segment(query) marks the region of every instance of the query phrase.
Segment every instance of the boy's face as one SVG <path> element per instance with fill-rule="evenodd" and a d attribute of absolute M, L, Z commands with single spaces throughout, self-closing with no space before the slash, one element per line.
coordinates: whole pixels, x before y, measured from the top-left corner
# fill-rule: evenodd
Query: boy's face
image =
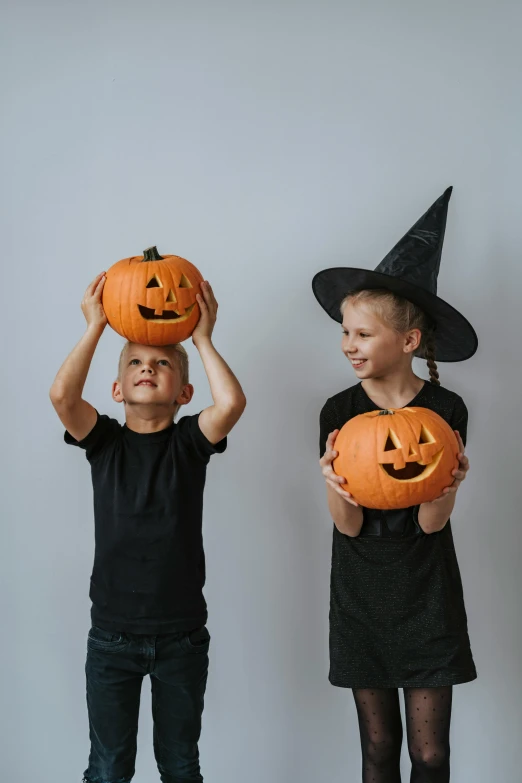
<path fill-rule="evenodd" d="M 113 398 L 118 402 L 124 402 L 128 405 L 159 406 L 163 408 L 171 409 L 189 402 L 193 394 L 193 387 L 189 384 L 182 384 L 179 362 L 175 350 L 170 348 L 147 346 L 131 343 L 127 347 L 123 356 L 121 364 L 120 377 L 113 383 Z"/>

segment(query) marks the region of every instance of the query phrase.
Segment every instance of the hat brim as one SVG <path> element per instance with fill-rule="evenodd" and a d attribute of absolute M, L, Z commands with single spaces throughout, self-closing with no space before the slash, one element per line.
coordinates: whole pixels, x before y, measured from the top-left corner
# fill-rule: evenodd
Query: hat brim
<path fill-rule="evenodd" d="M 467 360 L 476 353 L 479 339 L 469 321 L 452 306 L 436 295 L 420 287 L 396 277 L 378 272 L 356 268 L 337 267 L 320 271 L 313 277 L 312 286 L 316 299 L 331 318 L 340 323 L 342 319 L 340 308 L 341 303 L 349 291 L 367 289 L 387 289 L 418 305 L 436 324 L 435 337 L 435 360 L 439 362 L 455 362 Z"/>

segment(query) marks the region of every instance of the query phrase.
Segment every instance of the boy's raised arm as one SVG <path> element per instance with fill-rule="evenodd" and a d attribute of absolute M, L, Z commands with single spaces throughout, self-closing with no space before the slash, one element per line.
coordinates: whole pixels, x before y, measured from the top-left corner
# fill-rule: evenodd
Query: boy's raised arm
<path fill-rule="evenodd" d="M 95 350 L 107 323 L 101 299 L 103 289 L 105 282 L 105 274 L 101 272 L 87 288 L 81 306 L 87 322 L 87 330 L 61 367 L 50 389 L 50 399 L 63 425 L 74 438 L 79 441 L 84 439 L 96 424 L 97 414 L 95 408 L 82 398 L 83 389 Z"/>
<path fill-rule="evenodd" d="M 238 380 L 213 345 L 211 337 L 217 315 L 217 304 L 211 287 L 207 281 L 201 284 L 202 295 L 197 295 L 199 305 L 201 309 L 201 316 L 197 326 L 192 335 L 193 342 L 200 354 L 207 375 L 214 404 L 202 411 L 199 417 L 199 426 L 204 435 L 211 443 L 216 444 L 228 434 L 240 418 L 246 406 L 246 399 Z"/>

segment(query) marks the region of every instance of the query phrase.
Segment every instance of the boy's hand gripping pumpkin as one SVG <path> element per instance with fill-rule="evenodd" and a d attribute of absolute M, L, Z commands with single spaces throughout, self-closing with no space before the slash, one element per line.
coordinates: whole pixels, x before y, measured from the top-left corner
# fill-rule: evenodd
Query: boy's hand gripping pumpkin
<path fill-rule="evenodd" d="M 98 327 L 103 329 L 107 323 L 107 317 L 104 310 L 102 302 L 102 294 L 106 279 L 104 271 L 95 278 L 87 288 L 81 303 L 82 311 L 86 319 L 88 326 Z"/>
<path fill-rule="evenodd" d="M 201 284 L 201 293 L 196 294 L 196 299 L 200 309 L 201 313 L 198 323 L 192 334 L 192 341 L 197 348 L 198 341 L 211 338 L 217 317 L 218 304 L 209 281 L 203 281 Z"/>

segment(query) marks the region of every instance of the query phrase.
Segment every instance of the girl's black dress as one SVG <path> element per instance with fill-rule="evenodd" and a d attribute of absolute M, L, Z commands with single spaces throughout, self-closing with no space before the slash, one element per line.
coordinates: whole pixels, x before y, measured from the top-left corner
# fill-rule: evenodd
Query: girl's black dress
<path fill-rule="evenodd" d="M 405 509 L 386 511 L 363 509 L 364 522 L 359 536 L 351 537 L 340 533 L 334 525 L 331 577 L 330 622 L 330 681 L 333 685 L 352 688 L 431 687 L 452 685 L 474 680 L 477 675 L 470 647 L 461 579 L 449 521 L 441 532 L 426 535 L 418 525 L 418 505 Z M 328 434 L 356 415 L 378 409 L 359 383 L 327 400 L 320 414 L 320 448 L 323 455 Z M 427 407 L 439 414 L 466 442 L 467 410 L 462 398 L 445 388 L 427 382 L 408 406 Z"/>

